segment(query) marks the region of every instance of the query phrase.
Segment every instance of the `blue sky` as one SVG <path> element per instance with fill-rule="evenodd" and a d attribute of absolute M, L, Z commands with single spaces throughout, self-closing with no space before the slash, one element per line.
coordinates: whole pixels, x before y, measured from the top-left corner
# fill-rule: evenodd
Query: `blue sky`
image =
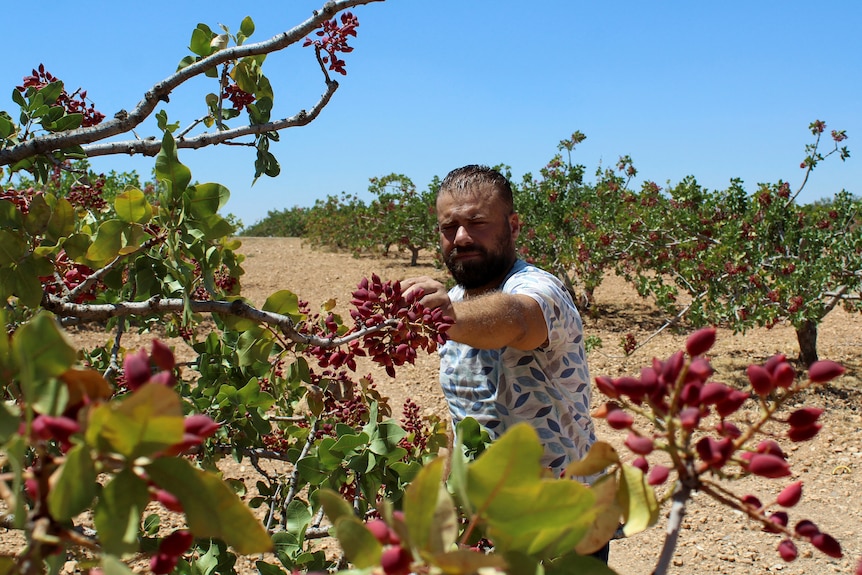
<path fill-rule="evenodd" d="M 436 176 L 467 163 L 509 164 L 517 181 L 526 172 L 536 173 L 555 155 L 557 143 L 578 129 L 588 136 L 572 158 L 586 167 L 590 179 L 598 166 L 613 166 L 621 155 L 631 155 L 642 179 L 672 184 L 691 174 L 708 189 L 724 189 L 732 177 L 742 178 L 749 193 L 761 182 L 789 181 L 794 189 L 801 183 L 804 148 L 811 140 L 808 123 L 820 118 L 831 129 L 847 129 L 852 157 L 843 163 L 834 158 L 817 169 L 799 200 L 807 202 L 845 190 L 862 196 L 862 120 L 862 2 L 847 0 L 819 3 L 788 1 L 668 2 L 552 0 L 392 0 L 355 8 L 360 24 L 339 90 L 316 123 L 284 131 L 272 149 L 283 169 L 278 179 L 261 178 L 252 188 L 253 152 L 225 147 L 181 151 L 180 159 L 190 167 L 196 180 L 221 182 L 232 191 L 227 210 L 248 225 L 275 211 L 345 192 L 367 199 L 368 178 L 394 172 L 408 175 L 421 190 Z M 109 115 L 135 106 L 146 89 L 171 74 L 185 55 L 192 30 L 201 21 L 215 29 L 221 22 L 236 32 L 243 17 L 252 16 L 257 28 L 250 41 L 260 41 L 298 24 L 323 1 L 152 1 L 143 3 L 97 1 L 55 4 L 35 10 L 22 1 L 3 8 L 6 55 L 0 74 L 0 108 L 12 112 L 11 91 L 40 62 L 71 89 L 84 86 L 98 109 Z M 311 106 L 325 89 L 311 49 L 296 45 L 269 57 L 264 67 L 276 93 L 274 117 L 288 116 Z M 170 119 L 187 125 L 204 112 L 204 94 L 214 90 L 213 80 L 201 79 L 175 92 L 165 107 Z M 133 170 L 149 176 L 154 160 L 113 156 L 92 161 L 96 170 Z M 140 127 L 140 136 L 157 134 L 150 124 Z"/>

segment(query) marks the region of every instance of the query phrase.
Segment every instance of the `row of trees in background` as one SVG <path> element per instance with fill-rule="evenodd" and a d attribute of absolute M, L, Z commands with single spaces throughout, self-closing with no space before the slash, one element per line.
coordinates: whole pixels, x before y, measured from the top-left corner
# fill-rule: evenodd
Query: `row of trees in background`
<path fill-rule="evenodd" d="M 665 190 L 650 180 L 635 190 L 629 186 L 637 172 L 630 157 L 621 157 L 616 167 L 597 170 L 594 182 L 585 182 L 586 167 L 572 162 L 572 151 L 586 137 L 578 131 L 558 145 L 558 153 L 537 175 L 525 174 L 520 182 L 514 181 L 516 208 L 524 225 L 519 240 L 520 256 L 560 276 L 585 310 L 596 304 L 595 291 L 608 273 L 615 272 L 630 282 L 643 297 L 651 298 L 667 316 L 667 325 L 684 320 L 695 326 L 722 325 L 738 331 L 790 322 L 796 330 L 801 360 L 807 366 L 817 360 L 817 328 L 827 314 L 840 305 L 853 312 L 862 311 L 862 201 L 845 191 L 811 205 L 800 205 L 796 200 L 811 171 L 830 155 L 847 159 L 843 130 L 827 132 L 824 122 L 816 121 L 809 126 L 813 139 L 800 166 L 805 172 L 802 186 L 793 191 L 786 181 L 760 184 L 751 193 L 736 179 L 725 190 L 706 190 L 691 176 Z M 405 175 L 393 174 L 371 180 L 372 201 L 367 204 L 354 195 L 330 196 L 311 207 L 271 212 L 265 220 L 243 231 L 247 235 L 299 235 L 313 245 L 361 253 L 409 250 L 414 266 L 420 251 L 436 255 L 438 238 L 435 231 L 434 198 L 440 182 L 436 177 L 423 193 Z M 831 147 L 823 152 L 823 135 L 830 137 Z M 506 166 L 498 167 L 511 177 Z"/>

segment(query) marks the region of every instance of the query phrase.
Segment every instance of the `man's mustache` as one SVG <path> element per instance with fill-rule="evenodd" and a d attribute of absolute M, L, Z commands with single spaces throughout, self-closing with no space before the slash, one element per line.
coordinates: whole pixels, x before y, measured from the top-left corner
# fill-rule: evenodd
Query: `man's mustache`
<path fill-rule="evenodd" d="M 470 246 L 472 247 L 454 248 L 449 252 L 449 258 L 455 258 L 461 255 L 474 254 L 484 254 L 485 250 L 477 246 Z"/>

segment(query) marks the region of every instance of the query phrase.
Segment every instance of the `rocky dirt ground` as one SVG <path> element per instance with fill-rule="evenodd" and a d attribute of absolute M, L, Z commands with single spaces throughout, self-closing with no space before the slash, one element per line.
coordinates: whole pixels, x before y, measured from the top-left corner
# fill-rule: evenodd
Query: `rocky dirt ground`
<path fill-rule="evenodd" d="M 739 514 L 725 509 L 701 494 L 695 497 L 688 509 L 671 572 L 682 575 L 780 573 L 798 575 L 852 573 L 862 552 L 862 385 L 862 316 L 852 316 L 836 309 L 822 325 L 819 338 L 819 356 L 843 363 L 849 371 L 840 381 L 806 395 L 803 404 L 824 407 L 824 429 L 812 442 L 783 445 L 789 454 L 794 475 L 784 480 L 745 479 L 730 486 L 737 494 L 755 493 L 763 502 L 772 499 L 789 481 L 804 481 L 804 500 L 792 510 L 791 519 L 810 518 L 844 545 L 844 559 L 832 559 L 802 543 L 798 560 L 787 564 L 777 555 L 778 536 L 764 533 Z M 312 249 L 295 238 L 243 238 L 240 252 L 246 255 L 242 294 L 260 306 L 270 293 L 288 288 L 316 307 L 332 297 L 338 301 L 337 309 L 346 315 L 351 292 L 362 277 L 376 273 L 383 279 L 399 280 L 414 275 L 446 276 L 446 271 L 434 268 L 430 255 L 421 259 L 419 267 L 409 267 L 406 256 L 360 257 Z M 620 279 L 611 277 L 596 291 L 596 305 L 584 322 L 588 335 L 600 337 L 604 346 L 589 353 L 591 376 L 635 374 L 655 357 L 664 358 L 682 347 L 687 333 L 666 331 L 647 341 L 664 318 Z M 780 352 L 795 357 L 797 348 L 794 331 L 790 326 L 778 326 L 770 330 L 753 330 L 743 335 L 721 330 L 711 356 L 717 380 L 743 383 L 745 367 Z M 396 415 L 408 396 L 430 413 L 446 418 L 446 411 L 437 384 L 437 357 L 427 356 L 401 371 L 395 381 L 374 366 L 360 365 L 362 374 L 371 372 L 383 393 L 389 396 Z M 620 574 L 651 574 L 663 540 L 667 505 L 657 525 L 647 531 L 611 544 L 610 566 Z M 625 435 L 597 422 L 600 438 L 620 447 Z M 629 332 L 644 344 L 628 357 L 623 354 L 619 342 Z M 236 477 L 254 473 L 250 467 L 236 467 L 225 472 Z M 601 396 L 594 390 L 594 404 L 601 402 Z M 126 347 L 134 347 L 134 341 L 125 341 Z"/>

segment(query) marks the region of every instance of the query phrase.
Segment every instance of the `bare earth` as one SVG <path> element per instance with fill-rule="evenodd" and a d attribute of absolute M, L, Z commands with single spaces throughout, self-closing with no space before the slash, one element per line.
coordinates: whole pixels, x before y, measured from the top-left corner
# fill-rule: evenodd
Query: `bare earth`
<path fill-rule="evenodd" d="M 755 493 L 766 503 L 786 484 L 800 479 L 804 481 L 803 501 L 791 513 L 791 520 L 809 518 L 842 542 L 845 558 L 834 560 L 801 543 L 799 559 L 785 564 L 776 553 L 779 537 L 762 532 L 742 517 L 700 496 L 690 505 L 672 572 L 682 574 L 737 574 L 774 573 L 792 574 L 851 573 L 862 552 L 862 439 L 862 317 L 848 315 L 839 309 L 831 314 L 819 332 L 819 357 L 843 363 L 849 373 L 833 386 L 807 397 L 804 404 L 825 407 L 824 429 L 813 442 L 784 445 L 791 458 L 794 476 L 781 481 L 757 479 L 741 481 L 732 487 L 740 494 Z M 399 280 L 416 274 L 445 278 L 447 271 L 434 268 L 430 255 L 420 260 L 420 267 L 411 269 L 405 257 L 393 255 L 388 258 L 354 258 L 348 254 L 312 250 L 297 239 L 244 238 L 241 252 L 246 254 L 243 293 L 259 306 L 272 291 L 289 288 L 314 306 L 336 297 L 339 309 L 346 313 L 351 293 L 361 278 L 376 273 L 383 279 Z M 687 333 L 663 333 L 625 358 L 618 343 L 630 331 L 642 342 L 661 325 L 662 317 L 624 282 L 610 277 L 596 293 L 598 312 L 595 318 L 585 318 L 586 333 L 600 337 L 604 346 L 589 355 L 592 376 L 636 374 L 655 357 L 663 359 L 682 347 Z M 787 326 L 735 335 L 722 330 L 712 354 L 717 379 L 741 381 L 746 366 L 780 352 L 796 357 L 797 349 L 794 330 Z M 429 411 L 445 418 L 446 412 L 437 384 L 437 356 L 420 357 L 415 366 L 401 370 L 396 381 L 369 365 L 380 388 L 390 397 L 396 415 L 407 396 Z M 646 532 L 612 543 L 610 566 L 622 574 L 651 574 L 664 534 L 664 514 L 658 525 Z M 625 435 L 598 422 L 599 437 L 620 447 Z M 594 390 L 594 404 L 602 400 Z"/>
<path fill-rule="evenodd" d="M 818 348 L 821 359 L 837 360 L 848 368 L 848 373 L 832 385 L 807 395 L 803 404 L 824 407 L 824 430 L 812 441 L 800 444 L 782 443 L 791 460 L 794 476 L 780 480 L 746 479 L 729 486 L 738 494 L 752 493 L 767 503 L 790 481 L 804 481 L 803 501 L 790 512 L 791 522 L 808 517 L 843 544 L 844 559 L 831 559 L 806 544 L 799 544 L 800 556 L 794 563 L 784 563 L 777 554 L 779 536 L 765 533 L 738 514 L 721 507 L 703 496 L 696 496 L 688 511 L 671 572 L 679 574 L 751 574 L 770 573 L 818 575 L 824 573 L 852 573 L 862 553 L 862 405 L 862 317 L 835 310 L 820 328 Z M 240 252 L 247 255 L 241 293 L 259 307 L 270 293 L 287 288 L 316 308 L 331 297 L 337 299 L 337 310 L 347 316 L 350 294 L 361 279 L 375 273 L 383 279 L 399 280 L 414 275 L 430 275 L 444 280 L 446 271 L 434 268 L 431 256 L 421 257 L 419 267 L 410 267 L 405 256 L 394 254 L 386 258 L 360 257 L 311 249 L 294 238 L 243 238 Z M 626 358 L 618 342 L 629 331 L 642 343 L 662 324 L 663 317 L 621 280 L 611 276 L 597 289 L 595 312 L 585 319 L 586 334 L 601 337 L 604 346 L 589 355 L 591 375 L 635 375 L 655 357 L 663 359 L 682 347 L 688 331 L 661 333 Z M 797 346 L 793 329 L 787 325 L 735 335 L 722 329 L 711 355 L 716 380 L 743 383 L 745 367 L 780 352 L 796 357 Z M 437 385 L 437 356 L 419 357 L 417 365 L 401 369 L 395 381 L 371 364 L 360 365 L 360 375 L 371 373 L 384 395 L 388 395 L 397 418 L 406 397 L 412 398 L 430 414 L 446 417 L 447 413 Z M 659 524 L 646 532 L 611 543 L 610 566 L 621 574 L 651 574 L 663 540 L 667 506 L 663 508 Z M 619 447 L 622 454 L 630 456 L 621 445 L 625 435 L 597 421 L 599 437 Z M 251 477 L 251 468 L 225 469 L 229 475 Z M 594 406 L 602 402 L 601 394 L 593 390 Z M 124 341 L 126 348 L 136 347 L 134 338 Z M 142 336 L 139 345 L 146 345 L 150 338 Z"/>

